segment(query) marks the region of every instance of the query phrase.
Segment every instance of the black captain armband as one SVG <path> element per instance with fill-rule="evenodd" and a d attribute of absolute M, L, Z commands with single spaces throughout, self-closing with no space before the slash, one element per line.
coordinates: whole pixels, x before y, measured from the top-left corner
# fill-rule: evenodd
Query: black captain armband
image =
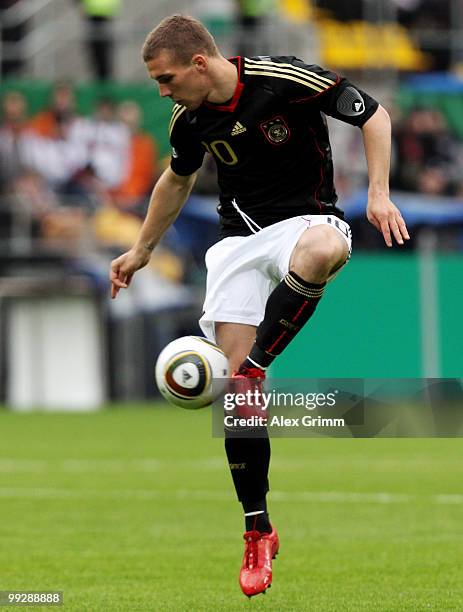
<path fill-rule="evenodd" d="M 336 106 L 337 111 L 342 115 L 350 117 L 355 117 L 364 113 L 365 109 L 365 103 L 362 95 L 352 86 L 350 85 L 345 88 L 337 99 Z"/>

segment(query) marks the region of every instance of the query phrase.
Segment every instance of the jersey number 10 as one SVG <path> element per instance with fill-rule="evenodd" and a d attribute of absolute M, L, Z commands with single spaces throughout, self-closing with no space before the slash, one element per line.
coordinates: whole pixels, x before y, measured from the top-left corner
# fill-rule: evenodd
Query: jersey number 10
<path fill-rule="evenodd" d="M 202 142 L 203 145 L 210 154 L 214 156 L 218 159 L 223 163 L 230 166 L 234 165 L 238 163 L 238 158 L 236 154 L 229 143 L 223 140 L 215 140 L 209 144 L 203 141 Z"/>

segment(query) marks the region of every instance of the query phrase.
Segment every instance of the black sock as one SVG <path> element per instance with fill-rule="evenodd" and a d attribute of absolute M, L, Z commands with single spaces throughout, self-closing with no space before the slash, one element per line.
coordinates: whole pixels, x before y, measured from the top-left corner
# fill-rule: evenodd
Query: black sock
<path fill-rule="evenodd" d="M 246 517 L 246 531 L 255 528 L 260 531 L 271 531 L 265 500 L 266 495 L 269 489 L 268 476 L 270 457 L 270 443 L 268 437 L 253 438 L 231 437 L 225 437 L 225 446 L 230 469 L 237 495 L 243 506 L 245 512 L 263 511 L 262 514 Z"/>
<path fill-rule="evenodd" d="M 254 367 L 258 366 L 265 368 L 269 366 L 277 355 L 281 353 L 312 316 L 323 293 L 326 283 L 316 284 L 305 281 L 294 272 L 289 272 L 286 276 L 270 295 L 267 301 L 264 318 L 257 329 L 256 340 L 247 359 L 242 364 L 247 367 Z"/>
<path fill-rule="evenodd" d="M 264 533 L 271 533 L 272 529 L 269 519 L 267 508 L 266 499 L 264 498 L 263 500 L 255 501 L 242 500 L 242 503 L 245 514 L 245 527 L 246 531 L 256 530 Z"/>

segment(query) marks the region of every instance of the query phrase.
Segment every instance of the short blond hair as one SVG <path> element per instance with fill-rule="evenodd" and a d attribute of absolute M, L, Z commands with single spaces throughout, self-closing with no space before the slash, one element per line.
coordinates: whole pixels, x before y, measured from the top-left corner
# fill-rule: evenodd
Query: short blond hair
<path fill-rule="evenodd" d="M 202 53 L 209 56 L 217 56 L 219 53 L 217 46 L 213 37 L 203 24 L 199 21 L 192 17 L 179 14 L 175 14 L 162 20 L 148 35 L 144 43 L 142 50 L 142 55 L 145 63 L 157 57 L 162 50 L 166 50 L 172 53 L 172 59 L 182 64 L 188 64 L 195 53 Z"/>

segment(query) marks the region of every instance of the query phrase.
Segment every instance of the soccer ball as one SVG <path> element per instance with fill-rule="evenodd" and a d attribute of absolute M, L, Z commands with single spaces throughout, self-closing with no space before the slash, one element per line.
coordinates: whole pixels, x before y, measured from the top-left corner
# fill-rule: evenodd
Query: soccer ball
<path fill-rule="evenodd" d="M 229 372 L 229 365 L 226 357 L 219 347 L 205 338 L 196 336 L 186 336 L 177 339 L 168 344 L 161 352 L 157 360 L 155 372 L 157 386 L 165 399 L 175 405 L 189 409 L 197 409 L 211 404 L 220 394 L 224 390 Z"/>

